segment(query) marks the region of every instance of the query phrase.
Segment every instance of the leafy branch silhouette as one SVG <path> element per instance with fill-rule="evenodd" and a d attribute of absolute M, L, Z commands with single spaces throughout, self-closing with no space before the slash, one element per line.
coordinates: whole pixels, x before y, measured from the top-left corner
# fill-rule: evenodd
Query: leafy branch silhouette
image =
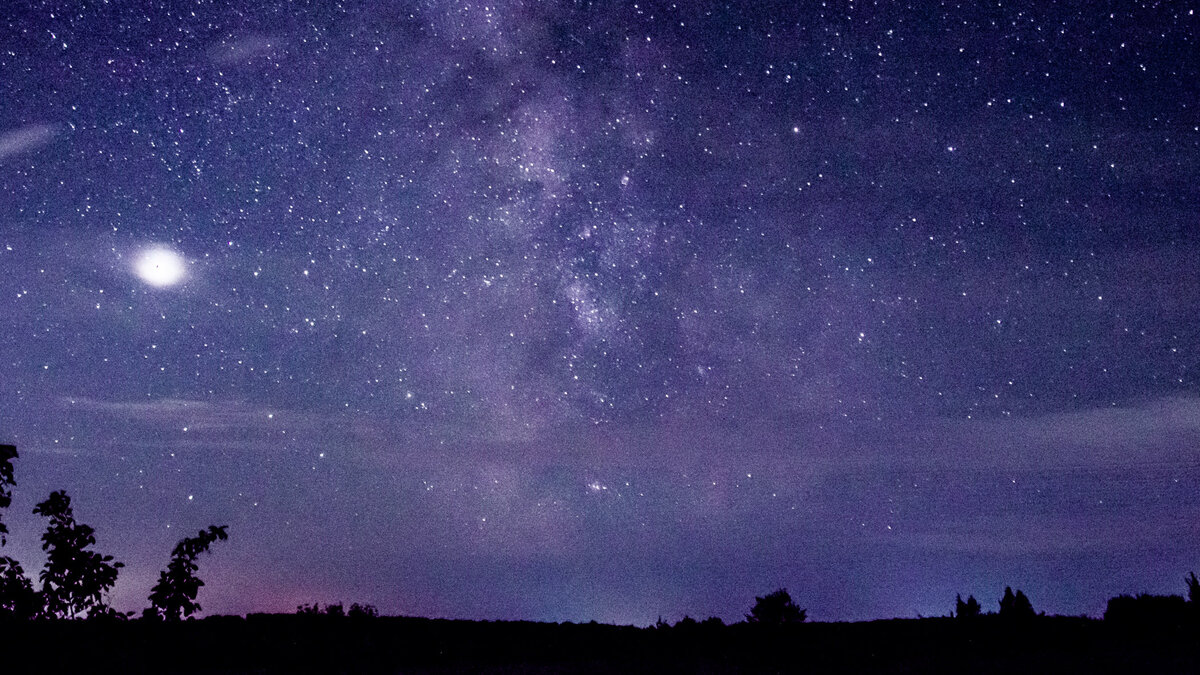
<path fill-rule="evenodd" d="M 15 478 L 12 460 L 19 456 L 14 445 L 0 445 L 0 510 L 10 506 L 12 497 L 11 487 L 15 485 Z M 7 526 L 0 519 L 0 546 L 6 545 Z"/>
<path fill-rule="evenodd" d="M 198 570 L 197 557 L 208 550 L 212 543 L 219 540 L 227 540 L 227 526 L 210 526 L 193 537 L 187 537 L 179 541 L 173 549 L 171 559 L 166 570 L 162 572 L 149 597 L 152 605 L 143 612 L 143 618 L 157 618 L 169 621 L 177 621 L 189 617 L 202 608 L 196 601 L 199 588 L 205 584 L 195 574 Z"/>
<path fill-rule="evenodd" d="M 32 513 L 46 516 L 50 522 L 46 531 L 42 536 L 42 549 L 47 552 L 46 565 L 39 575 L 45 615 L 56 618 L 72 618 L 112 614 L 101 598 L 115 583 L 121 563 L 113 562 L 113 558 L 87 549 L 96 543 L 94 528 L 75 521 L 69 496 L 63 491 L 55 491 L 44 501 L 36 505 Z"/>

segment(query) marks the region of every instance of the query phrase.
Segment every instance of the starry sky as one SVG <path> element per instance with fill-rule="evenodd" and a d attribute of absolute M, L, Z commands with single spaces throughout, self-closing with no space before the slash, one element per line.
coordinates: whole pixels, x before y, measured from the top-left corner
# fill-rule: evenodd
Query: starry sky
<path fill-rule="evenodd" d="M 371 602 L 384 613 L 461 618 L 645 623 L 687 615 L 738 620 L 757 596 L 784 586 L 814 620 L 948 614 L 958 592 L 993 608 L 1005 585 L 1024 589 L 1039 611 L 1099 615 L 1108 597 L 1125 592 L 1183 592 L 1183 574 L 1200 566 L 1200 27 L 1188 3 L 680 2 L 473 0 L 370 2 L 70 2 L 10 6 L 0 25 L 0 440 L 19 447 L 7 553 L 34 575 L 44 559 L 31 506 L 57 488 L 72 495 L 78 519 L 97 528 L 98 550 L 126 563 L 111 599 L 119 609 L 140 609 L 174 542 L 210 524 L 229 524 L 230 537 L 200 562 L 206 612 L 292 611 L 301 602 Z"/>

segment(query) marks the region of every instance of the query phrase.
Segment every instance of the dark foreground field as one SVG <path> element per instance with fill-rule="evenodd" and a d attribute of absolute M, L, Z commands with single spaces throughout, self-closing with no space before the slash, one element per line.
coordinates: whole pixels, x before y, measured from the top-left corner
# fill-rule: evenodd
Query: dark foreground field
<path fill-rule="evenodd" d="M 1089 618 L 1042 617 L 1015 626 L 987 616 L 968 623 L 942 618 L 766 627 L 753 625 L 696 625 L 657 629 L 588 624 L 447 621 L 410 618 L 365 618 L 286 615 L 252 615 L 248 617 L 216 617 L 174 625 L 142 622 L 45 622 L 0 624 L 0 673 L 88 672 L 253 673 L 321 672 L 326 673 L 675 673 L 874 672 L 897 673 L 956 672 L 1054 673 L 1071 672 L 1200 672 L 1200 637 L 1193 626 L 1127 626 L 1121 629 Z"/>

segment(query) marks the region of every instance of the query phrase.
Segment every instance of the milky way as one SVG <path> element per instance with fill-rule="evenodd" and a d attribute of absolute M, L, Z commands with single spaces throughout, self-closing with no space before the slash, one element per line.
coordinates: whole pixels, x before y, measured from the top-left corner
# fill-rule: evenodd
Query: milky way
<path fill-rule="evenodd" d="M 43 561 L 32 504 L 64 488 L 106 552 L 126 563 L 112 597 L 119 609 L 140 609 L 175 540 L 210 524 L 229 524 L 230 538 L 201 561 L 207 612 L 292 611 L 299 602 L 370 601 L 387 614 L 649 623 L 689 615 L 739 619 L 757 595 L 785 586 L 815 620 L 947 614 L 957 592 L 993 604 L 1005 585 L 1024 589 L 1039 611 L 1095 614 L 1118 592 L 1182 592 L 1184 572 L 1200 568 L 1200 67 L 1197 18 L 1182 4 L 1131 5 L 1114 14 L 1025 2 L 979 5 L 731 2 L 256 3 L 38 3 L 0 18 L 0 436 L 20 449 L 7 554 L 36 571 Z"/>

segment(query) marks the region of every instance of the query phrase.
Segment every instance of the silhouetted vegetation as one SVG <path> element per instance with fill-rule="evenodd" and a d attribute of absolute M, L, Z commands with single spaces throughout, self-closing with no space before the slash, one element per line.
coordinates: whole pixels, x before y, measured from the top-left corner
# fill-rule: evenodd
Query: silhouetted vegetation
<path fill-rule="evenodd" d="M 36 616 L 41 604 L 39 594 L 34 591 L 30 580 L 25 575 L 18 561 L 6 556 L 0 556 L 0 618 L 21 619 L 30 619 Z"/>
<path fill-rule="evenodd" d="M 11 505 L 12 494 L 11 489 L 15 484 L 15 478 L 13 462 L 18 456 L 15 446 L 7 445 L 0 445 L 0 546 L 5 545 L 8 530 L 2 518 L 3 510 Z"/>
<path fill-rule="evenodd" d="M 373 605 L 353 603 L 347 611 L 341 602 L 332 604 L 327 604 L 323 609 L 318 603 L 304 604 L 297 607 L 296 614 L 307 616 L 345 617 L 356 620 L 378 618 L 378 611 Z"/>
<path fill-rule="evenodd" d="M 348 612 L 348 616 L 353 619 L 371 619 L 379 617 L 378 611 L 373 605 L 365 604 L 353 603 Z"/>
<path fill-rule="evenodd" d="M 793 601 L 786 589 L 780 589 L 761 597 L 756 597 L 756 602 L 750 613 L 745 615 L 747 622 L 769 625 L 779 625 L 804 622 L 806 618 L 806 610 L 799 608 Z"/>
<path fill-rule="evenodd" d="M 999 617 L 1009 620 L 1023 621 L 1031 619 L 1035 616 L 1035 612 L 1029 599 L 1020 589 L 1014 594 L 1011 587 L 1006 587 L 1004 594 L 999 603 Z"/>
<path fill-rule="evenodd" d="M 205 584 L 195 574 L 198 569 L 196 559 L 201 553 L 206 552 L 214 541 L 227 539 L 227 526 L 211 526 L 194 537 L 187 537 L 178 542 L 174 549 L 167 569 L 161 573 L 157 584 L 153 587 L 149 599 L 152 605 L 143 612 L 144 617 L 176 621 L 190 616 L 202 608 L 196 599 L 199 588 Z"/>
<path fill-rule="evenodd" d="M 956 595 L 955 617 L 960 619 L 967 620 L 976 618 L 980 616 L 982 612 L 980 603 L 975 599 L 973 595 L 969 596 L 967 602 L 962 600 L 961 595 Z"/>
<path fill-rule="evenodd" d="M 1166 626 L 1182 626 L 1191 620 L 1192 614 L 1184 598 L 1179 595 L 1160 595 L 1140 594 L 1136 596 L 1123 595 L 1109 599 L 1104 615 L 1105 622 L 1122 627 L 1142 629 L 1151 628 L 1157 629 Z"/>
<path fill-rule="evenodd" d="M 96 543 L 93 527 L 75 522 L 69 496 L 64 491 L 56 491 L 34 508 L 33 513 L 43 515 L 51 521 L 42 537 L 42 549 L 47 552 L 47 562 L 39 577 L 42 584 L 42 595 L 45 614 L 57 618 L 73 618 L 90 615 L 94 612 L 105 613 L 103 597 L 115 582 L 122 563 L 112 561 L 114 557 L 87 550 Z"/>
<path fill-rule="evenodd" d="M 200 610 L 197 558 L 227 536 L 226 526 L 211 526 L 179 541 L 150 595 L 151 606 L 139 621 L 97 621 L 126 618 L 103 601 L 121 565 L 94 551 L 95 531 L 75 521 L 69 496 L 59 490 L 34 509 L 51 521 L 42 539 L 47 558 L 39 593 L 16 561 L 0 556 L 0 667 L 6 673 L 79 672 L 494 672 L 498 673 L 619 672 L 893 672 L 1200 672 L 1200 584 L 1194 572 L 1185 577 L 1188 596 L 1123 595 L 1110 600 L 1103 619 L 1037 616 L 1026 594 L 1006 588 L 997 614 L 985 614 L 975 596 L 955 597 L 954 618 L 902 619 L 854 623 L 810 624 L 785 588 L 757 598 L 744 622 L 726 626 L 719 617 L 697 620 L 687 615 L 672 625 L 662 619 L 648 629 L 597 624 L 453 621 L 381 616 L 369 604 L 304 604 L 292 615 L 218 616 L 183 622 Z M 0 508 L 11 505 L 13 447 L 0 445 Z M 29 620 L 86 618 L 90 621 Z"/>
<path fill-rule="evenodd" d="M 311 604 L 303 604 L 297 607 L 296 613 L 299 615 L 314 616 L 318 615 L 333 616 L 344 616 L 344 611 L 341 603 L 333 604 L 327 604 L 323 610 L 317 602 Z"/>
<path fill-rule="evenodd" d="M 30 619 L 36 615 L 41 601 L 17 560 L 5 556 L 0 556 L 0 619 Z M 0 445 L 0 547 L 7 543 L 8 530 L 2 519 L 4 509 L 11 505 L 12 493 L 11 488 L 16 485 L 13 462 L 18 456 L 16 448 L 10 445 Z"/>
<path fill-rule="evenodd" d="M 743 622 L 727 626 L 685 623 L 663 630 L 600 624 L 464 621 L 393 617 L 354 621 L 347 617 L 288 615 L 217 616 L 185 622 L 20 622 L 4 626 L 4 674 L 60 672 L 285 673 L 753 673 L 1007 673 L 1200 672 L 1200 646 L 1191 632 L 1173 630 L 1131 634 L 1099 620 L 1073 617 L 1036 617 L 1028 627 L 986 615 L 968 625 L 948 618 L 906 619 L 851 623 L 797 623 L 771 627 Z"/>
<path fill-rule="evenodd" d="M 71 619 L 126 619 L 134 612 L 119 612 L 105 602 L 105 596 L 115 583 L 122 564 L 89 548 L 96 544 L 94 528 L 75 520 L 70 498 L 64 491 L 55 491 L 45 500 L 35 506 L 33 513 L 47 518 L 49 523 L 41 538 L 47 561 L 39 576 L 41 591 L 35 591 L 20 564 L 12 558 L 0 555 L 0 619 L 26 620 L 36 618 Z M 194 560 L 215 541 L 227 539 L 226 526 L 211 526 L 194 537 L 182 539 L 172 552 L 172 559 L 151 593 L 151 607 L 143 613 L 143 617 L 173 620 L 189 617 L 201 608 L 195 599 L 202 582 L 194 575 L 198 568 Z M 14 445 L 0 445 L 0 511 L 11 505 L 11 487 L 16 485 L 13 462 L 19 456 Z M 6 544 L 7 528 L 0 519 L 0 547 Z"/>

